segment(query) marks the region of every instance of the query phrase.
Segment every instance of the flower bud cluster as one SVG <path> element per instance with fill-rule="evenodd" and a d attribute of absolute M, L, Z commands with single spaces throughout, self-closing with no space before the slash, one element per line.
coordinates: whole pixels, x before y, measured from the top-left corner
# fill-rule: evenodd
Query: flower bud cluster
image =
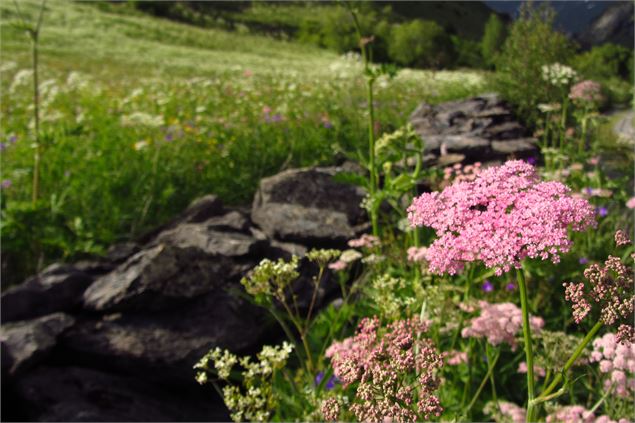
<path fill-rule="evenodd" d="M 633 290 L 633 267 L 625 265 L 619 257 L 610 256 L 602 265 L 595 263 L 586 268 L 584 272 L 585 281 L 577 283 L 571 282 L 562 284 L 565 288 L 565 299 L 572 303 L 573 318 L 576 323 L 580 323 L 592 310 L 592 304 L 596 305 L 600 312 L 600 320 L 607 325 L 615 325 L 620 322 L 627 322 L 619 327 L 620 340 L 629 341 L 632 336 L 632 318 L 635 307 L 635 294 Z M 626 243 L 623 235 L 618 232 L 615 239 L 620 244 Z"/>
<path fill-rule="evenodd" d="M 297 271 L 299 260 L 298 256 L 293 256 L 290 262 L 280 259 L 274 262 L 268 259 L 263 259 L 258 266 L 253 269 L 247 277 L 242 278 L 241 283 L 249 294 L 260 300 L 266 300 L 273 296 L 280 297 L 283 293 L 285 288 L 299 277 L 299 272 Z"/>
<path fill-rule="evenodd" d="M 423 336 L 427 329 L 428 323 L 417 318 L 393 322 L 383 329 L 380 325 L 379 320 L 375 317 L 362 319 L 355 336 L 332 344 L 325 355 L 331 359 L 335 374 L 345 387 L 356 383 L 355 400 L 349 408 L 359 421 L 383 421 L 387 419 L 398 421 L 416 421 L 440 415 L 442 409 L 436 393 L 439 383 L 437 372 L 442 365 L 442 358 L 436 351 L 431 341 Z M 329 420 L 336 420 L 334 403 L 328 402 L 326 410 Z"/>

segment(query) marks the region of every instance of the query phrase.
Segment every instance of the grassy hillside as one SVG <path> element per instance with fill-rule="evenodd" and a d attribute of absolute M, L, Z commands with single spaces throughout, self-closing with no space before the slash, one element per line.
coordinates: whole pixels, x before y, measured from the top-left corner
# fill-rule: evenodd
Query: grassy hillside
<path fill-rule="evenodd" d="M 100 70 L 121 70 L 132 76 L 188 75 L 231 70 L 238 64 L 259 69 L 266 72 L 274 68 L 308 72 L 322 69 L 336 58 L 335 54 L 309 46 L 293 44 L 253 35 L 236 34 L 214 29 L 203 29 L 162 19 L 146 16 L 126 6 L 125 14 L 105 12 L 88 3 L 61 1 L 48 1 L 46 8 L 41 44 L 44 64 L 62 70 L 82 70 L 96 72 Z M 1 19 L 2 52 L 3 58 L 26 64 L 30 57 L 28 38 L 10 24 L 18 18 L 13 2 L 1 2 L 0 7 Z M 34 16 L 39 2 L 22 0 L 19 4 L 24 14 Z"/>
<path fill-rule="evenodd" d="M 12 2 L 0 2 L 2 47 L 1 86 L 2 201 L 3 277 L 10 273 L 14 280 L 34 271 L 36 265 L 60 258 L 70 258 L 86 252 L 100 252 L 112 242 L 128 239 L 172 217 L 198 196 L 214 192 L 230 203 L 249 203 L 260 178 L 290 167 L 332 163 L 347 157 L 359 160 L 365 156 L 366 122 L 365 90 L 361 63 L 355 54 L 341 57 L 329 51 L 259 36 L 190 26 L 121 9 L 116 14 L 87 3 L 48 0 L 42 30 L 40 79 L 43 156 L 40 202 L 30 204 L 33 166 L 33 113 L 29 39 L 12 25 L 17 16 Z M 435 102 L 467 96 L 485 90 L 486 74 L 474 72 L 430 72 L 405 69 L 394 80 L 380 79 L 376 86 L 377 134 L 402 126 L 412 110 L 423 100 Z M 20 1 L 22 14 L 34 16 L 39 2 Z"/>

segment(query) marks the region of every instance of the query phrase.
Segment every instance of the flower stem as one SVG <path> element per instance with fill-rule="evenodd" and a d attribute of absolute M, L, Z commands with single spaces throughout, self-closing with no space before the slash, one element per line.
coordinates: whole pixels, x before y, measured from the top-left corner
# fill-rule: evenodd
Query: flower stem
<path fill-rule="evenodd" d="M 492 375 L 493 377 L 493 371 L 498 360 L 500 355 L 500 349 L 495 354 L 493 359 L 490 358 L 489 354 L 487 354 L 488 360 L 488 369 L 487 373 L 483 379 L 472 399 L 464 412 L 464 415 L 468 413 L 474 405 L 481 393 L 484 387 L 489 379 L 493 385 Z"/>
<path fill-rule="evenodd" d="M 531 331 L 529 317 L 526 282 L 523 271 L 523 268 L 517 270 L 517 274 L 520 296 L 522 313 L 523 327 L 523 333 L 525 350 L 527 367 L 527 382 L 528 396 L 527 415 L 526 420 L 530 422 L 534 421 L 533 408 L 533 401 L 535 396 L 534 387 L 534 376 L 533 357 Z"/>
<path fill-rule="evenodd" d="M 543 401 L 557 386 L 562 380 L 564 375 L 572 366 L 582 353 L 587 344 L 592 340 L 603 325 L 603 321 L 598 321 L 588 333 L 575 350 L 564 366 L 561 372 L 556 375 L 551 383 L 540 395 L 535 401 L 535 403 L 543 402 Z"/>

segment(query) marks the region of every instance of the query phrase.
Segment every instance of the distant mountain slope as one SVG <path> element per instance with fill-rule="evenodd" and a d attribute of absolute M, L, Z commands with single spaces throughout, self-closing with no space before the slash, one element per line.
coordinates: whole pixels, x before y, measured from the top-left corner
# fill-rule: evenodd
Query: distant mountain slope
<path fill-rule="evenodd" d="M 595 19 L 587 30 L 579 34 L 577 38 L 583 46 L 597 45 L 609 42 L 622 45 L 631 49 L 634 49 L 634 5 L 633 1 L 624 1 L 612 5 L 605 10 L 600 16 Z"/>
<path fill-rule="evenodd" d="M 556 13 L 554 24 L 556 28 L 568 34 L 586 48 L 608 42 L 619 44 L 633 48 L 633 0 L 611 1 L 586 0 L 546 1 L 538 0 L 533 3 L 537 5 L 547 3 Z M 510 1 L 486 0 L 485 4 L 498 12 L 507 14 L 513 18 L 517 17 L 521 5 L 527 1 L 514 0 Z"/>

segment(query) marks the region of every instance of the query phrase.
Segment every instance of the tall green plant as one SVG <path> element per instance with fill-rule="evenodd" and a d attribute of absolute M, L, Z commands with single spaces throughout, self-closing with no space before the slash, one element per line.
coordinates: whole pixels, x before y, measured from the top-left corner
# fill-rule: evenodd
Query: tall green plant
<path fill-rule="evenodd" d="M 524 4 L 521 10 L 519 18 L 512 26 L 496 64 L 497 73 L 495 83 L 497 89 L 501 95 L 515 105 L 519 114 L 528 121 L 533 122 L 538 118 L 537 104 L 561 100 L 561 93 L 543 79 L 542 66 L 557 63 L 567 63 L 573 51 L 572 47 L 565 35 L 555 31 L 553 27 L 554 11 L 547 6 L 536 7 L 530 4 Z"/>
<path fill-rule="evenodd" d="M 18 2 L 14 0 L 15 7 L 20 21 L 18 27 L 26 32 L 30 39 L 31 43 L 33 82 L 34 129 L 34 154 L 33 169 L 32 192 L 32 203 L 37 202 L 40 192 L 40 173 L 42 154 L 42 146 L 40 136 L 40 108 L 39 79 L 39 53 L 38 49 L 40 32 L 42 24 L 46 0 L 43 0 L 40 6 L 37 20 L 35 24 L 27 21 L 22 14 Z"/>
<path fill-rule="evenodd" d="M 507 29 L 505 25 L 502 21 L 496 14 L 492 14 L 485 25 L 484 34 L 481 43 L 481 51 L 485 62 L 488 66 L 493 67 L 496 61 L 496 59 L 502 48 L 507 36 Z"/>

